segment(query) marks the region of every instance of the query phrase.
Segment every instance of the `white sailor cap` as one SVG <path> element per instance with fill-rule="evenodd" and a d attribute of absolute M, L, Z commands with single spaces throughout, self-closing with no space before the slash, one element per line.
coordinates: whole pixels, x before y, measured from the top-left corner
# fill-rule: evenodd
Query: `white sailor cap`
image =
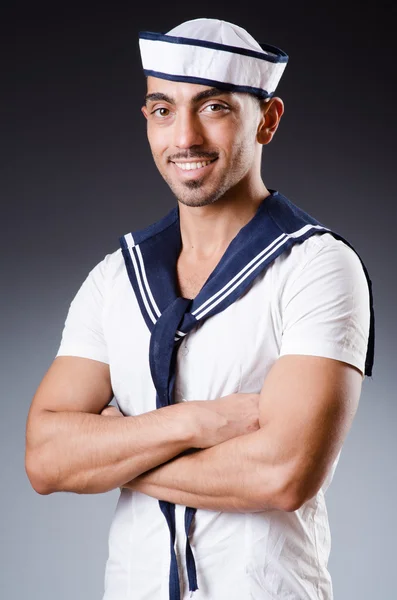
<path fill-rule="evenodd" d="M 260 44 L 244 29 L 226 21 L 215 19 L 199 18 L 182 23 L 165 34 L 144 31 L 139 33 L 139 43 L 143 67 L 145 75 L 170 80 L 207 85 L 232 91 L 249 92 L 263 98 L 268 98 L 273 95 L 288 61 L 288 55 L 277 47 L 265 44 Z"/>

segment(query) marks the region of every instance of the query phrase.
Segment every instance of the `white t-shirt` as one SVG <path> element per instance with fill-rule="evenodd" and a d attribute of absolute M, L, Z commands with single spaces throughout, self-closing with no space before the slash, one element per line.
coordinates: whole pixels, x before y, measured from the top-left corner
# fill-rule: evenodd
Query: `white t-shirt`
<path fill-rule="evenodd" d="M 370 318 L 368 285 L 358 257 L 347 245 L 326 233 L 314 235 L 285 252 L 258 276 L 242 296 L 225 310 L 203 321 L 184 338 L 178 351 L 175 392 L 175 402 L 211 399 L 237 392 L 259 392 L 267 373 L 279 356 L 287 354 L 317 355 L 347 362 L 364 372 Z M 332 479 L 340 452 L 322 487 L 314 497 L 293 513 L 276 510 L 242 514 L 197 509 L 191 543 L 195 558 L 199 589 L 193 594 L 194 600 L 270 600 L 284 598 L 290 600 L 329 600 L 333 597 L 331 580 L 327 567 L 330 548 L 330 534 L 324 494 Z M 89 274 L 71 304 L 57 356 L 71 355 L 95 359 L 109 364 L 114 395 L 123 413 L 127 415 L 137 415 L 156 408 L 156 392 L 151 378 L 148 358 L 150 335 L 129 280 L 122 255 L 120 250 L 106 256 Z M 157 500 L 139 492 L 122 488 L 109 533 L 109 555 L 106 567 L 104 600 L 167 600 L 170 556 L 168 527 Z M 185 557 L 184 507 L 176 505 L 176 549 L 182 581 L 181 599 L 189 599 Z"/>

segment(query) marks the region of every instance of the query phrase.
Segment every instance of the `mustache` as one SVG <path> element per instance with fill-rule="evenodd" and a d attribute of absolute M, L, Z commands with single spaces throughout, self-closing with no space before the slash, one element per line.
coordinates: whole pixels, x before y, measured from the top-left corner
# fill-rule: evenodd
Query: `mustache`
<path fill-rule="evenodd" d="M 168 157 L 168 161 L 174 162 L 178 160 L 204 159 L 209 160 L 213 160 L 218 158 L 218 153 L 214 152 L 198 151 L 195 152 L 191 151 L 190 152 L 178 153 Z"/>

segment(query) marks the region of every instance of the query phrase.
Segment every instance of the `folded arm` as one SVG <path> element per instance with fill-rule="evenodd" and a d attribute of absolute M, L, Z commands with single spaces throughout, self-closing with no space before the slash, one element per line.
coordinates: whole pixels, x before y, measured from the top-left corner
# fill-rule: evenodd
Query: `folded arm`
<path fill-rule="evenodd" d="M 198 508 L 234 512 L 253 512 L 268 509 L 295 510 L 317 493 L 342 446 L 357 409 L 363 377 L 358 369 L 340 361 L 316 356 L 287 355 L 278 359 L 267 376 L 260 394 L 260 430 L 239 436 L 198 452 L 178 457 L 136 478 L 123 486 L 134 489 L 156 498 Z"/>
<path fill-rule="evenodd" d="M 352 423 L 358 405 L 363 373 L 353 365 L 363 365 L 367 346 L 369 323 L 369 298 L 366 278 L 357 255 L 342 242 L 326 238 L 327 234 L 308 241 L 308 247 L 296 245 L 292 253 L 297 253 L 294 271 L 285 271 L 285 281 L 280 281 L 278 303 L 283 326 L 280 356 L 267 375 L 260 394 L 260 428 L 257 432 L 237 438 L 194 455 L 180 457 L 141 476 L 130 485 L 150 495 L 178 503 L 217 510 L 261 510 L 274 507 L 293 511 L 317 493 L 339 452 Z"/>
<path fill-rule="evenodd" d="M 109 365 L 100 361 L 71 356 L 59 356 L 54 361 L 38 388 L 29 411 L 26 430 L 26 450 L 25 459 L 26 471 L 34 489 L 41 494 L 63 491 L 79 493 L 102 493 L 116 488 L 193 447 L 204 448 L 221 443 L 249 431 L 258 430 L 258 394 L 236 394 L 211 401 L 197 401 L 175 404 L 134 416 L 128 416 L 121 419 L 111 418 L 103 407 L 108 404 L 112 396 Z"/>

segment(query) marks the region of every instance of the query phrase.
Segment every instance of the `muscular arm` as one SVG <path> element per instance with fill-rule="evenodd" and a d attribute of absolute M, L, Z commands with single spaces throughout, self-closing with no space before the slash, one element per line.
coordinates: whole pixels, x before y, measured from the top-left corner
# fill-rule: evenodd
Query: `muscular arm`
<path fill-rule="evenodd" d="M 119 486 L 143 472 L 174 457 L 190 446 L 189 429 L 186 410 L 182 415 L 181 407 L 171 406 L 134 417 L 128 417 L 118 420 L 100 416 L 100 412 L 112 397 L 108 365 L 98 361 L 74 357 L 58 357 L 53 363 L 36 392 L 28 417 L 26 433 L 26 471 L 35 490 L 43 494 L 59 491 L 70 491 L 80 493 L 96 493 L 105 492 Z"/>
<path fill-rule="evenodd" d="M 360 372 L 346 363 L 321 357 L 290 355 L 278 359 L 265 380 L 260 396 L 260 427 L 258 431 L 234 438 L 214 447 L 192 454 L 176 458 L 170 462 L 138 477 L 124 486 L 141 491 L 156 498 L 199 508 L 235 512 L 241 511 L 248 512 L 274 508 L 285 510 L 295 510 L 307 500 L 315 495 L 321 486 L 347 435 L 357 408 L 361 387 L 362 377 Z"/>
<path fill-rule="evenodd" d="M 213 447 L 179 457 L 123 485 L 161 500 L 166 500 L 174 503 L 203 509 L 233 512 L 253 512 L 269 508 L 279 508 L 279 499 L 276 493 L 275 469 L 266 469 L 269 477 L 264 488 L 261 476 L 261 465 L 259 451 L 263 445 L 256 432 L 235 438 Z"/>
<path fill-rule="evenodd" d="M 33 487 L 38 493 L 45 494 L 57 491 L 66 491 L 80 493 L 99 493 L 111 490 L 178 455 L 185 450 L 194 446 L 205 447 L 220 443 L 231 437 L 258 429 L 258 400 L 255 394 L 234 395 L 208 402 L 197 401 L 169 406 L 140 415 L 114 419 L 99 414 L 112 397 L 108 364 L 99 361 L 69 356 L 57 357 L 36 392 L 28 417 L 26 436 L 26 470 Z"/>

